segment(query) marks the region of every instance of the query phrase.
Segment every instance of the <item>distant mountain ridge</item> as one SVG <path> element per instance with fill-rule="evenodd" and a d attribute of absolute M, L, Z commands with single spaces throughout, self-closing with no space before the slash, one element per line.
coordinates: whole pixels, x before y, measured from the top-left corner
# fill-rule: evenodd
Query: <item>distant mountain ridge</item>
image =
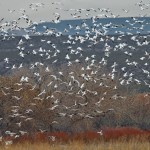
<path fill-rule="evenodd" d="M 65 35 L 70 35 L 81 34 L 81 35 L 98 33 L 99 34 L 105 35 L 124 34 L 149 34 L 150 32 L 150 17 L 128 17 L 126 18 L 95 18 L 83 19 L 65 20 L 61 20 L 61 21 L 57 23 L 51 22 L 44 22 L 36 24 L 33 24 L 33 25 L 29 27 L 24 29 L 18 30 L 9 31 L 10 34 L 21 35 L 27 34 L 27 33 L 31 35 L 39 35 L 44 34 L 49 35 L 55 33 L 57 33 Z"/>

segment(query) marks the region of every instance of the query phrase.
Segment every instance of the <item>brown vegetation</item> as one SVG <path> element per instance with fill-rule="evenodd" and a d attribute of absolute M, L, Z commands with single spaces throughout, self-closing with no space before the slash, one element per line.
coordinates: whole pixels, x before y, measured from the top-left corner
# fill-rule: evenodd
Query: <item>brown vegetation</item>
<path fill-rule="evenodd" d="M 70 143 L 66 144 L 59 144 L 61 143 L 55 144 L 51 144 L 51 145 L 48 143 L 39 143 L 33 144 L 29 143 L 19 144 L 11 146 L 0 147 L 1 150 L 5 150 L 7 148 L 9 150 L 43 150 L 65 150 L 63 149 L 70 150 L 85 150 L 83 149 L 90 150 L 115 150 L 113 149 L 118 150 L 149 150 L 150 146 L 149 142 L 138 142 L 135 140 L 133 140 L 129 142 L 124 141 L 116 142 L 111 142 L 107 143 L 103 142 L 98 143 L 92 142 L 94 143 L 84 143 L 81 141 L 74 141 Z"/>
<path fill-rule="evenodd" d="M 10 135 L 5 132 L 9 131 L 22 138 L 24 138 L 28 135 L 22 137 L 22 132 L 27 132 L 29 136 L 33 134 L 37 140 L 41 136 L 40 132 L 44 132 L 59 133 L 59 137 L 63 136 L 63 140 L 67 139 L 66 133 L 72 134 L 87 131 L 96 131 L 108 126 L 111 134 L 110 128 L 119 127 L 134 127 L 142 129 L 149 129 L 150 125 L 150 106 L 149 99 L 150 97 L 148 93 L 138 94 L 140 93 L 129 93 L 127 89 L 120 86 L 117 79 L 112 80 L 107 70 L 93 66 L 92 70 L 85 70 L 81 71 L 84 66 L 80 64 L 78 65 L 72 65 L 72 67 L 65 68 L 65 66 L 60 66 L 60 69 L 49 67 L 50 72 L 45 72 L 45 67 L 39 67 L 34 70 L 26 69 L 24 68 L 14 72 L 10 75 L 0 77 L 0 83 L 1 87 L 0 94 L 0 118 L 3 118 L 0 120 L 1 134 L 4 135 Z M 86 89 L 81 89 L 73 79 L 74 76 L 80 83 L 85 85 Z M 25 76 L 29 77 L 29 82 L 20 82 L 21 76 Z M 89 132 L 84 135 L 85 136 L 97 137 L 97 134 Z M 36 69 L 38 69 L 39 77 L 35 76 Z M 65 73 L 62 75 L 58 75 L 58 71 Z M 88 80 L 82 78 L 83 73 Z M 69 86 L 66 83 L 72 84 L 73 89 Z M 121 134 L 120 131 L 116 130 L 116 134 Z M 74 136 L 74 138 L 80 137 L 80 134 Z M 97 70 L 97 74 L 90 73 Z M 73 71 L 73 77 L 69 75 Z M 52 76 L 56 75 L 57 80 Z M 88 74 L 92 75 L 90 77 L 86 76 Z M 39 94 L 45 90 L 44 94 Z M 57 105 L 57 108 L 51 109 Z M 87 94 L 83 94 L 85 90 Z M 54 88 L 55 84 L 58 87 Z"/>
<path fill-rule="evenodd" d="M 17 138 L 13 139 L 13 137 L 3 137 L 2 141 L 1 142 L 0 149 L 4 149 L 6 148 L 12 150 L 16 149 L 14 150 L 22 149 L 20 150 L 27 149 L 39 149 L 39 150 L 43 149 L 47 150 L 48 149 L 76 149 L 74 150 L 83 149 L 89 149 L 87 150 L 93 149 L 98 150 L 109 149 L 111 150 L 116 149 L 120 150 L 120 149 L 124 150 L 127 149 L 132 150 L 136 149 L 143 150 L 141 149 L 148 150 L 150 147 L 150 143 L 149 145 L 150 139 L 150 131 L 144 131 L 139 129 L 131 128 L 106 128 L 102 129 L 102 136 L 98 133 L 93 131 L 89 131 L 71 134 L 71 135 L 67 133 L 62 132 L 44 133 L 39 132 L 29 136 L 27 134 Z M 8 141 L 12 141 L 12 144 L 6 144 L 10 142 Z"/>

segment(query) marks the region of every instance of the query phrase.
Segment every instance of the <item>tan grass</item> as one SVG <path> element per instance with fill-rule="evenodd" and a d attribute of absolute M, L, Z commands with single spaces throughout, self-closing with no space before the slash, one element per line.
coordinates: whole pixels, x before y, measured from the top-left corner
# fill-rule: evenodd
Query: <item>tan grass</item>
<path fill-rule="evenodd" d="M 95 142 L 87 143 L 80 141 L 73 141 L 67 144 L 61 143 L 33 143 L 35 144 L 27 143 L 19 144 L 6 146 L 2 146 L 1 145 L 0 150 L 6 150 L 4 149 L 11 150 L 150 150 L 150 142 L 148 141 L 139 142 L 139 141 L 133 139 L 133 140 L 126 142 L 128 141 L 124 141 L 106 142 Z"/>

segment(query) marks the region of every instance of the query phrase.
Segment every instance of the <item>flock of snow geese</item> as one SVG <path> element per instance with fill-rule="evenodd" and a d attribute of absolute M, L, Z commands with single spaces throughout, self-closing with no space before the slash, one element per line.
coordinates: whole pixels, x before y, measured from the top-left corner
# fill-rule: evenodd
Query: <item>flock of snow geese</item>
<path fill-rule="evenodd" d="M 144 30 L 144 26 L 149 26 L 150 23 L 137 17 L 132 17 L 128 20 L 125 21 L 130 27 L 123 24 L 117 25 L 110 22 L 104 25 L 97 22 L 97 18 L 116 18 L 120 15 L 114 15 L 110 9 L 103 8 L 93 9 L 95 8 L 83 9 L 65 9 L 59 8 L 62 4 L 58 2 L 54 2 L 51 4 L 57 6 L 55 10 L 59 10 L 70 13 L 73 18 L 82 18 L 82 12 L 88 19 L 94 11 L 96 15 L 91 17 L 92 27 L 87 24 L 85 20 L 79 25 L 68 24 L 64 29 L 64 33 L 69 33 L 69 30 L 77 30 L 75 35 L 67 34 L 63 35 L 63 33 L 55 31 L 46 26 L 43 26 L 46 32 L 42 33 L 37 32 L 38 23 L 33 22 L 27 14 L 25 9 L 19 9 L 22 15 L 16 20 L 8 22 L 3 18 L 0 20 L 1 42 L 8 41 L 16 38 L 14 34 L 9 35 L 10 31 L 24 29 L 19 26 L 20 21 L 25 20 L 30 30 L 25 27 L 26 34 L 20 36 L 15 48 L 18 52 L 17 58 L 22 61 L 20 64 L 13 64 L 11 56 L 9 57 L 3 58 L 4 66 L 13 73 L 18 72 L 19 80 L 10 87 L 3 85 L 0 90 L 2 97 L 9 97 L 9 101 L 13 101 L 11 108 L 10 114 L 2 117 L 0 113 L 0 124 L 2 124 L 8 120 L 9 120 L 8 124 L 13 124 L 17 126 L 17 129 L 7 128 L 3 134 L 12 136 L 16 138 L 20 136 L 28 133 L 28 129 L 22 128 L 23 124 L 31 123 L 35 119 L 34 116 L 35 109 L 39 102 L 47 104 L 46 114 L 54 112 L 50 125 L 63 126 L 67 120 L 67 119 L 74 120 L 79 118 L 92 120 L 108 112 L 114 111 L 114 108 L 110 108 L 104 109 L 102 104 L 109 98 L 109 100 L 126 99 L 126 95 L 121 95 L 119 92 L 120 87 L 143 86 L 149 91 L 150 87 L 150 51 L 149 47 L 150 43 L 150 36 L 148 32 L 146 35 L 139 34 Z M 25 89 L 29 92 L 37 89 L 40 89 L 37 94 L 30 98 L 33 100 L 26 106 L 19 106 L 27 99 L 24 95 Z M 118 27 L 129 28 L 129 32 L 125 34 L 123 31 L 118 31 L 116 35 L 108 35 L 107 29 L 117 29 Z M 45 3 L 33 3 L 28 6 L 34 11 L 38 11 L 39 7 L 44 7 Z M 32 40 L 34 38 L 29 32 L 37 36 L 41 36 L 39 43 L 40 47 L 36 48 Z M 141 1 L 135 4 L 143 11 L 149 8 L 150 4 L 145 4 Z M 51 22 L 58 24 L 61 22 L 61 14 L 56 12 L 54 13 L 55 19 Z M 49 129 L 41 123 L 38 127 L 41 132 Z M 31 63 L 25 64 L 24 60 L 31 56 L 32 58 Z M 23 73 L 19 76 L 18 70 L 28 69 L 29 71 Z M 85 29 L 85 35 L 80 35 L 81 29 Z M 94 48 L 100 45 L 104 45 L 102 49 Z M 7 10 L 11 13 L 15 13 L 16 10 Z M 134 29 L 138 30 L 137 34 L 132 33 Z M 10 122 L 11 118 L 15 118 L 16 121 Z M 129 10 L 122 9 L 126 14 Z M 100 56 L 99 56 L 97 51 L 101 51 Z M 144 96 L 149 96 L 148 91 Z M 66 45 L 66 51 L 62 50 Z M 37 62 L 35 58 L 40 58 Z M 47 44 L 47 48 L 43 47 Z M 45 22 L 44 20 L 39 23 Z M 101 134 L 103 132 L 97 132 Z M 26 46 L 30 49 L 29 51 Z"/>

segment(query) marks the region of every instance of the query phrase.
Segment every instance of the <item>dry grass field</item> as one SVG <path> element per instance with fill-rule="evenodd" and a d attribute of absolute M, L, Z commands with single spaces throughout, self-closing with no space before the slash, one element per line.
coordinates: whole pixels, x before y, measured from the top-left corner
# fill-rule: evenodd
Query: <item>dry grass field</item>
<path fill-rule="evenodd" d="M 81 141 L 74 141 L 66 144 L 58 143 L 53 144 L 51 143 L 35 143 L 33 144 L 29 143 L 19 144 L 7 146 L 1 146 L 0 149 L 3 150 L 7 149 L 8 150 L 150 150 L 150 142 L 146 141 L 140 142 L 136 140 L 133 140 L 129 141 L 125 141 L 107 142 L 97 142 L 85 143 Z"/>

